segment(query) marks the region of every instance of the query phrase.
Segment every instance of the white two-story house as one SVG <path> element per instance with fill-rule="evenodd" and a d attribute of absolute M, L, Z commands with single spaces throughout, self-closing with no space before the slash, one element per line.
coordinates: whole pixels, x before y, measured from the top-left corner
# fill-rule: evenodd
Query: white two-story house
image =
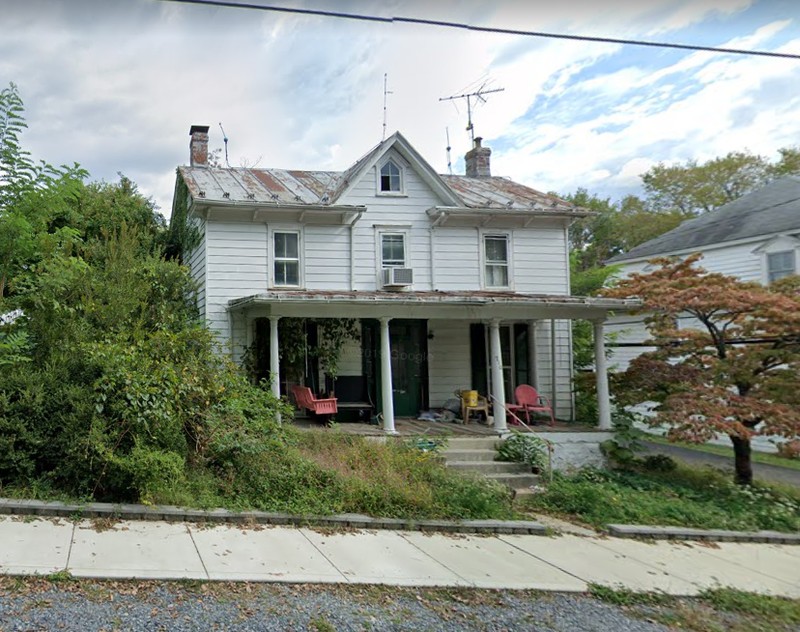
<path fill-rule="evenodd" d="M 357 319 L 359 335 L 343 347 L 334 390 L 373 402 L 387 432 L 394 432 L 396 416 L 417 416 L 420 410 L 439 407 L 459 389 L 475 389 L 491 398 L 495 430 L 506 431 L 506 404 L 518 383 L 532 384 L 551 399 L 557 418 L 572 419 L 570 319 L 592 319 L 599 333 L 609 311 L 624 309 L 624 301 L 570 296 L 567 225 L 585 213 L 562 200 L 490 173 L 490 151 L 478 139 L 466 158 L 466 175 L 438 175 L 399 132 L 384 140 L 343 172 L 209 167 L 207 127 L 191 127 L 190 166 L 178 167 L 173 217 L 184 214 L 200 230 L 201 242 L 186 260 L 198 285 L 197 304 L 209 327 L 228 345 L 235 360 L 242 360 L 247 349 L 254 350 L 256 371 L 270 379 L 275 394 L 288 394 L 287 376 L 279 353 L 282 319 Z M 302 375 L 291 377 L 318 391 L 332 388 L 318 367 L 308 361 Z M 605 370 L 597 371 L 602 427 L 610 426 Z M 321 333 L 309 329 L 303 333 L 313 345 Z M 599 334 L 597 348 L 601 370 L 605 359 Z"/>
<path fill-rule="evenodd" d="M 697 265 L 711 272 L 734 276 L 743 281 L 758 282 L 767 285 L 780 278 L 800 273 L 800 177 L 790 175 L 774 180 L 761 188 L 709 212 L 684 222 L 674 229 L 611 259 L 606 263 L 620 266 L 619 277 L 645 272 L 653 268 L 652 259 L 663 257 L 683 257 L 700 252 L 703 256 Z M 650 338 L 642 316 L 619 315 L 609 320 L 607 330 L 616 334 L 610 357 L 613 370 L 624 371 L 635 357 L 653 348 L 643 344 Z M 683 327 L 696 327 L 697 323 L 687 316 L 678 320 Z"/>

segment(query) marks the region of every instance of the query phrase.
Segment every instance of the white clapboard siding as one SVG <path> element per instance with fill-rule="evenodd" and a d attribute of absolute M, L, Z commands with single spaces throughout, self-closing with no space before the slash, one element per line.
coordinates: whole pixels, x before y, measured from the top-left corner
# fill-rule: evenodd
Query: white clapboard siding
<path fill-rule="evenodd" d="M 195 224 L 200 232 L 201 238 L 200 242 L 196 248 L 190 254 L 186 262 L 190 270 L 191 277 L 196 285 L 196 305 L 201 318 L 205 318 L 206 306 L 206 272 L 207 268 L 206 235 L 206 227 L 205 222 L 196 221 Z"/>
<path fill-rule="evenodd" d="M 378 284 L 378 270 L 380 263 L 376 258 L 376 233 L 383 227 L 395 227 L 407 233 L 406 256 L 406 265 L 413 269 L 414 282 L 413 289 L 419 291 L 431 291 L 431 250 L 430 219 L 426 213 L 427 209 L 443 203 L 425 182 L 410 168 L 404 169 L 404 195 L 377 195 L 377 168 L 372 168 L 362 178 L 340 202 L 344 204 L 364 205 L 368 208 L 353 229 L 354 267 L 354 290 L 373 291 L 380 288 Z M 403 160 L 395 156 L 399 163 Z"/>
<path fill-rule="evenodd" d="M 515 229 L 512 236 L 512 262 L 515 291 L 526 293 L 555 294 L 569 294 L 567 255 L 567 231 L 563 223 L 546 222 L 537 222 L 527 229 Z"/>
<path fill-rule="evenodd" d="M 572 372 L 571 359 L 572 355 L 571 340 L 571 322 L 564 320 L 555 320 L 556 352 L 556 382 L 554 390 L 552 376 L 551 335 L 551 320 L 541 320 L 536 323 L 536 349 L 539 383 L 539 390 L 545 396 L 555 401 L 555 414 L 560 419 L 572 419 L 573 413 Z"/>
<path fill-rule="evenodd" d="M 305 288 L 309 290 L 344 290 L 349 289 L 350 266 L 350 227 L 344 226 L 306 225 L 303 229 L 303 260 L 305 276 Z"/>
<path fill-rule="evenodd" d="M 436 289 L 452 291 L 477 290 L 480 286 L 480 243 L 479 232 L 477 228 L 464 227 L 439 227 L 433 230 L 434 248 L 434 273 L 436 285 Z"/>
<path fill-rule="evenodd" d="M 471 387 L 470 332 L 470 325 L 469 321 L 447 320 L 428 320 L 428 332 L 434 336 L 428 342 L 428 368 L 430 387 L 430 407 L 440 408 L 446 400 L 453 398 L 455 389 L 465 389 Z"/>
<path fill-rule="evenodd" d="M 209 327 L 226 340 L 230 325 L 226 308 L 229 300 L 264 292 L 267 287 L 268 257 L 267 246 L 267 227 L 264 223 L 226 222 L 213 220 L 208 222 L 206 232 L 207 273 L 206 302 L 206 317 Z M 240 316 L 233 319 L 234 358 L 239 359 L 247 340 L 245 320 Z"/>

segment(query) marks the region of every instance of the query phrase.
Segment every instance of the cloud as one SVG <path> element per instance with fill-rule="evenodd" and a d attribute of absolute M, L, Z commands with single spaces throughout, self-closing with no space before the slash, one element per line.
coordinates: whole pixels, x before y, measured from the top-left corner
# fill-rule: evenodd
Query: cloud
<path fill-rule="evenodd" d="M 37 157 L 56 163 L 79 162 L 98 178 L 112 179 L 121 170 L 169 212 L 176 166 L 188 160 L 188 129 L 191 124 L 210 124 L 211 147 L 222 147 L 221 121 L 228 135 L 231 164 L 317 169 L 344 169 L 380 140 L 383 120 L 383 76 L 388 72 L 388 133 L 400 129 L 439 172 L 446 171 L 446 128 L 449 132 L 453 162 L 461 168 L 461 157 L 470 148 L 465 102 L 440 102 L 440 98 L 487 86 L 505 89 L 474 105 L 474 128 L 493 148 L 493 170 L 541 189 L 567 191 L 584 184 L 616 192 L 636 185 L 634 171 L 655 161 L 707 157 L 745 146 L 768 154 L 800 135 L 791 110 L 797 111 L 797 63 L 638 49 L 617 45 L 493 35 L 404 24 L 368 23 L 149 1 L 12 0 L 12 9 L 3 8 L 4 34 L 0 44 L 0 76 L 17 81 L 26 104 L 29 129 L 22 140 Z M 717 40 L 798 50 L 798 24 L 755 11 L 764 5 L 744 0 L 658 0 L 638 3 L 610 0 L 598 12 L 596 0 L 556 3 L 469 0 L 436 3 L 400 0 L 379 4 L 353 0 L 336 4 L 343 11 L 413 16 L 524 29 L 626 37 L 667 37 L 681 41 L 693 29 L 713 27 Z M 300 6 L 330 9 L 330 3 L 308 0 Z"/>

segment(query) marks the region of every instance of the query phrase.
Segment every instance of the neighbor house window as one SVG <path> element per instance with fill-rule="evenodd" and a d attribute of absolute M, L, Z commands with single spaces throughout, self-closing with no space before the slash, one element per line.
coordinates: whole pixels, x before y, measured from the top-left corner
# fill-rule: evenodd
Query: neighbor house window
<path fill-rule="evenodd" d="M 405 267 L 405 238 L 404 234 L 399 234 L 385 233 L 381 235 L 381 256 L 382 268 L 397 267 Z"/>
<path fill-rule="evenodd" d="M 484 281 L 486 287 L 497 288 L 505 288 L 509 286 L 509 262 L 508 235 L 484 235 L 484 242 L 485 277 Z"/>
<path fill-rule="evenodd" d="M 381 167 L 380 174 L 380 192 L 394 192 L 398 193 L 402 191 L 401 182 L 401 170 L 393 161 L 389 160 Z"/>
<path fill-rule="evenodd" d="M 795 255 L 794 251 L 787 251 L 767 254 L 768 282 L 771 283 L 787 276 L 795 274 Z"/>
<path fill-rule="evenodd" d="M 291 286 L 295 287 L 300 286 L 299 232 L 273 232 L 274 253 L 273 257 L 274 273 L 274 286 Z"/>

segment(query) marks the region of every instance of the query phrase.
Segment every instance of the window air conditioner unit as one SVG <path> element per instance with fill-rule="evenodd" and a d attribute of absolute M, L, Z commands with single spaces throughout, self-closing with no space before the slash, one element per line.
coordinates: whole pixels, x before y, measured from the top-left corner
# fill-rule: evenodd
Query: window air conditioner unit
<path fill-rule="evenodd" d="M 383 287 L 406 287 L 412 285 L 413 279 L 413 270 L 409 268 L 392 267 L 383 269 Z"/>

